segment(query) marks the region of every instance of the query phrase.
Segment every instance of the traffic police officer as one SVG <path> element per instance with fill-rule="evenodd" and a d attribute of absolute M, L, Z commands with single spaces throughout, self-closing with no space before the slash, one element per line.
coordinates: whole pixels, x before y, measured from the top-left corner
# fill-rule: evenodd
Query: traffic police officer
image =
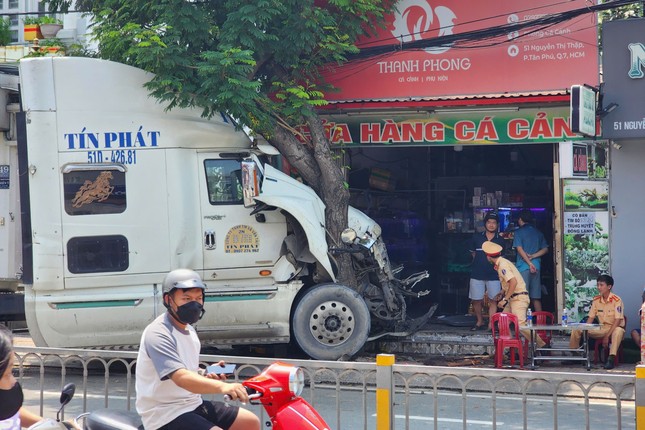
<path fill-rule="evenodd" d="M 592 323 L 597 316 L 601 328 L 597 331 L 589 331 L 589 337 L 596 339 L 602 339 L 603 347 L 607 348 L 610 338 L 611 342 L 609 356 L 604 366 L 605 369 L 613 369 L 616 354 L 625 334 L 624 310 L 622 299 L 611 291 L 615 280 L 610 275 L 600 275 L 597 279 L 597 287 L 600 294 L 594 297 L 587 321 L 588 325 Z M 571 334 L 570 343 L 570 348 L 575 349 L 579 348 L 582 334 L 581 330 L 573 330 Z"/>
<path fill-rule="evenodd" d="M 494 264 L 494 268 L 497 272 L 501 283 L 502 289 L 498 299 L 498 307 L 503 309 L 504 313 L 509 311 L 517 316 L 520 326 L 526 326 L 527 311 L 529 304 L 529 298 L 525 283 L 520 273 L 512 262 L 500 256 L 503 249 L 500 245 L 493 242 L 488 241 L 483 243 L 482 248 L 488 259 L 488 261 Z M 539 349 L 545 346 L 545 342 L 540 336 L 536 336 L 536 344 Z M 528 330 L 521 330 L 522 335 L 530 340 L 530 334 Z"/>

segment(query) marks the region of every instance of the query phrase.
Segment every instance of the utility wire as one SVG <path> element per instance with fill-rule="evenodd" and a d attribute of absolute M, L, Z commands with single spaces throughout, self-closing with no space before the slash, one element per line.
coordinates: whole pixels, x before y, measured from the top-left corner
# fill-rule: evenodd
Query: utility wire
<path fill-rule="evenodd" d="M 543 9 L 558 6 L 564 3 L 567 3 L 572 0 L 567 0 L 558 2 L 514 11 L 512 12 L 489 16 L 469 21 L 461 22 L 453 26 L 441 26 L 432 30 L 439 31 L 449 27 L 462 27 L 468 25 L 481 23 L 506 16 L 510 13 L 518 15 Z M 361 43 L 355 44 L 359 48 L 364 45 L 374 45 L 374 40 L 367 40 Z M 379 40 L 380 42 L 384 42 L 392 40 L 397 40 L 397 44 L 399 43 L 398 38 L 393 36 L 385 38 Z M 412 36 L 425 33 L 427 31 L 417 31 L 417 32 L 405 34 L 405 36 Z"/>
<path fill-rule="evenodd" d="M 347 61 L 362 59 L 402 51 L 418 50 L 427 48 L 452 46 L 456 43 L 481 41 L 502 36 L 512 32 L 517 32 L 535 27 L 543 28 L 573 19 L 584 14 L 607 10 L 641 2 L 643 0 L 615 0 L 603 4 L 590 6 L 550 15 L 533 20 L 515 23 L 510 23 L 498 26 L 461 33 L 442 36 L 421 40 L 411 41 L 365 48 L 358 53 L 346 56 Z"/>

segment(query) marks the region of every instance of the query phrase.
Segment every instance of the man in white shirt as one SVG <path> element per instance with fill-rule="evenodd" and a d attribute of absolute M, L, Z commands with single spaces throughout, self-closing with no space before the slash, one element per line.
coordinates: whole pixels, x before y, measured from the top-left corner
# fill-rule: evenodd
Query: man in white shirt
<path fill-rule="evenodd" d="M 196 323 L 204 313 L 203 307 L 205 286 L 197 273 L 188 269 L 177 269 L 166 275 L 163 284 L 163 299 L 167 312 L 155 319 L 143 332 L 137 360 L 136 372 L 137 412 L 141 415 L 145 430 L 177 430 L 181 429 L 208 430 L 219 428 L 226 430 L 260 430 L 259 420 L 251 411 L 219 402 L 203 401 L 201 394 L 226 394 L 243 402 L 249 401 L 246 391 L 242 384 L 223 382 L 224 375 L 198 373 L 199 357 L 201 345 L 192 324 Z"/>

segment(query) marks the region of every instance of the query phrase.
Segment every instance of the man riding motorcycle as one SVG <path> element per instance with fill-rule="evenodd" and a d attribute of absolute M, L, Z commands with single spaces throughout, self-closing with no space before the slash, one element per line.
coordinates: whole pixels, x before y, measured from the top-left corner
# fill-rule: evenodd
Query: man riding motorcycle
<path fill-rule="evenodd" d="M 176 429 L 207 430 L 217 426 L 225 430 L 260 430 L 260 421 L 251 411 L 235 406 L 227 406 L 224 402 L 203 401 L 201 394 L 223 394 L 243 402 L 248 402 L 247 392 L 241 384 L 224 382 L 225 375 L 203 374 L 199 369 L 199 355 L 201 346 L 193 325 L 203 316 L 204 291 L 206 287 L 197 273 L 188 269 L 176 269 L 167 274 L 162 287 L 164 305 L 167 311 L 147 326 L 142 335 L 136 369 L 136 407 L 146 430 L 172 430 Z"/>

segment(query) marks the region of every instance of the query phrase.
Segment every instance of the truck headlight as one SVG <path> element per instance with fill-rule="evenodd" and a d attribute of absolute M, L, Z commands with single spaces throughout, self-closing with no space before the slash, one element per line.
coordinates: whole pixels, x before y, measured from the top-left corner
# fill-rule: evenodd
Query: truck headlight
<path fill-rule="evenodd" d="M 374 224 L 374 226 L 372 228 L 372 232 L 374 236 L 375 237 L 377 238 L 381 236 L 382 232 L 382 230 L 379 224 Z"/>
<path fill-rule="evenodd" d="M 341 241 L 346 244 L 353 244 L 356 239 L 357 235 L 356 231 L 354 229 L 350 228 L 346 228 L 341 234 Z"/>

